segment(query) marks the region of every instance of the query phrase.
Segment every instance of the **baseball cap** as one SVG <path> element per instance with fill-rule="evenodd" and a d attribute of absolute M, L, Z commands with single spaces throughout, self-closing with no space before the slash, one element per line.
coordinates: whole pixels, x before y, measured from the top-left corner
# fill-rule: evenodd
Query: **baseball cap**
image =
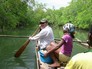
<path fill-rule="evenodd" d="M 46 20 L 45 18 L 41 20 L 40 23 L 41 24 L 48 23 L 47 18 Z"/>

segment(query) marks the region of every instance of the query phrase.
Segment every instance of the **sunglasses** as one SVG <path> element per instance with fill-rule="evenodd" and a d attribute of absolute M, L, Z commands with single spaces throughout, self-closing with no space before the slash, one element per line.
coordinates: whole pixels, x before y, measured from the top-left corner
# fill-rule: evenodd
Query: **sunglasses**
<path fill-rule="evenodd" d="M 40 22 L 40 24 L 46 24 L 44 22 Z"/>

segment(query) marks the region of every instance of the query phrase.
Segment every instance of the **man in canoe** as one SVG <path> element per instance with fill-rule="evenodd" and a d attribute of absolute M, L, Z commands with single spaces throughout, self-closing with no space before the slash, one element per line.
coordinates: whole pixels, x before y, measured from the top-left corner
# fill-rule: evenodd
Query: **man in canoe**
<path fill-rule="evenodd" d="M 40 50 L 46 50 L 46 48 L 53 40 L 54 42 L 54 36 L 52 28 L 48 25 L 48 22 L 45 18 L 40 21 L 40 26 L 39 24 L 41 31 L 39 33 L 32 37 L 29 37 L 30 40 L 37 40 L 38 42 L 38 46 Z"/>
<path fill-rule="evenodd" d="M 71 55 L 73 46 L 73 41 L 75 30 L 75 26 L 73 24 L 69 23 L 65 24 L 63 27 L 63 31 L 64 35 L 62 36 L 61 41 L 57 44 L 53 42 L 48 46 L 47 47 L 47 51 L 44 55 L 46 58 L 49 54 L 51 56 L 54 62 L 54 63 L 48 66 L 53 67 L 59 67 L 61 62 L 67 62 L 69 59 Z M 60 60 L 60 64 L 59 62 Z M 58 58 L 58 59 L 57 60 L 57 58 Z M 59 60 L 59 61 L 58 62 L 58 60 Z"/>

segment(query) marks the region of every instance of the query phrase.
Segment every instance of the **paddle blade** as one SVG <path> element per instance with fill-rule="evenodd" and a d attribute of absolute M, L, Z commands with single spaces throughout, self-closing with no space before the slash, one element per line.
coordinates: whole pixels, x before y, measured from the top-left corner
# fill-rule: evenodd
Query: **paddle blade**
<path fill-rule="evenodd" d="M 30 40 L 27 40 L 22 46 L 15 54 L 14 56 L 16 57 L 16 58 L 20 56 L 28 44 L 29 44 Z"/>

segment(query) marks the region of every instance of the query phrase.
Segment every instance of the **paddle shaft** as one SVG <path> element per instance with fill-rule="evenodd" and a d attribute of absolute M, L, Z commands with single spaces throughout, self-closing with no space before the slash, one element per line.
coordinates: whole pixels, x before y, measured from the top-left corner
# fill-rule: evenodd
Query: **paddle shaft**
<path fill-rule="evenodd" d="M 21 49 L 20 47 L 19 50 L 15 53 L 14 57 L 15 55 L 16 58 L 20 56 L 27 46 L 29 44 L 30 40 L 29 39 L 22 45 Z M 36 31 L 34 32 L 32 36 L 33 36 L 38 32 L 40 28 L 38 27 Z"/>

